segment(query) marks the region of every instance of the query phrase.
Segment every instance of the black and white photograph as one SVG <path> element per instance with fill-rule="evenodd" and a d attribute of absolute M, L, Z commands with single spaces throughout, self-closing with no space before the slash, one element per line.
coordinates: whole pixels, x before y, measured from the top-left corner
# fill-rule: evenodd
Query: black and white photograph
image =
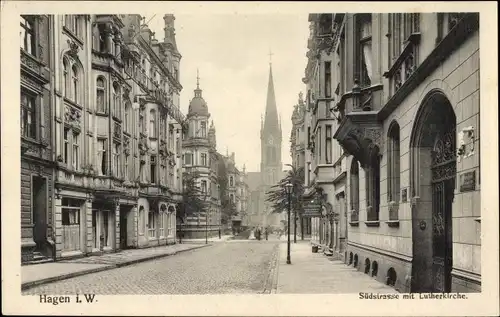
<path fill-rule="evenodd" d="M 334 309 L 342 295 L 367 315 L 387 314 L 369 310 L 367 305 L 391 305 L 390 314 L 418 315 L 429 311 L 421 306 L 465 307 L 472 299 L 478 308 L 486 291 L 497 299 L 498 267 L 498 229 L 490 226 L 498 222 L 498 191 L 497 121 L 497 68 L 484 63 L 487 49 L 496 60 L 497 47 L 483 48 L 484 36 L 497 39 L 496 30 L 483 28 L 486 14 L 470 3 L 435 11 L 423 4 L 391 9 L 391 4 L 331 3 L 256 2 L 247 4 L 207 2 L 180 3 L 119 1 L 111 3 L 60 2 L 46 2 L 49 8 L 5 5 L 1 17 L 9 15 L 9 24 L 2 22 L 2 43 L 18 56 L 2 57 L 2 91 L 10 90 L 8 104 L 2 97 L 2 196 L 11 198 L 8 207 L 2 203 L 2 219 L 8 212 L 13 221 L 2 222 L 2 261 L 12 265 L 10 289 L 20 293 L 15 300 L 43 307 L 41 313 L 76 305 L 74 314 L 105 303 L 109 295 L 171 296 L 194 295 L 215 305 L 208 295 L 235 295 L 272 302 L 277 297 L 297 306 L 303 295 L 304 307 L 295 314 L 307 314 L 307 297 L 328 295 L 330 305 L 320 315 L 343 313 Z M 232 308 L 231 314 L 248 315 L 294 314 L 293 309 L 253 312 L 250 304 Z M 119 305 L 110 303 L 106 309 L 121 312 Z M 229 296 L 216 306 L 233 305 Z M 123 296 L 123 308 L 136 301 Z M 158 308 L 160 314 L 184 314 Z M 218 314 L 198 307 L 201 314 Z M 196 307 L 183 307 L 191 315 Z M 484 249 L 486 234 L 490 251 Z M 408 311 L 393 310 L 408 305 Z M 7 287 L 2 280 L 3 297 Z"/>

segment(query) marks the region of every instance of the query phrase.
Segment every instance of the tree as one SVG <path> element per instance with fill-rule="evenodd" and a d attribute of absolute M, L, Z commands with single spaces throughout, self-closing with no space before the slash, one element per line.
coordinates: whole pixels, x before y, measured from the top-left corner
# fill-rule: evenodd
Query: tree
<path fill-rule="evenodd" d="M 267 197 L 266 201 L 271 203 L 272 212 L 280 213 L 288 208 L 288 197 L 286 193 L 285 186 L 287 183 L 291 183 L 293 187 L 291 197 L 291 211 L 294 211 L 295 216 L 293 220 L 296 229 L 296 218 L 299 217 L 300 221 L 302 240 L 304 240 L 302 215 L 303 211 L 302 196 L 304 192 L 304 180 L 305 176 L 303 167 L 299 167 L 297 168 L 289 164 L 285 164 L 291 168 L 283 179 L 280 180 L 277 184 L 272 186 L 270 190 L 266 192 Z"/>
<path fill-rule="evenodd" d="M 182 199 L 178 206 L 177 218 L 180 220 L 181 226 L 180 228 L 182 229 L 182 223 L 184 223 L 185 218 L 194 214 L 199 211 L 204 210 L 205 206 L 205 202 L 201 193 L 201 189 L 197 185 L 197 180 L 199 176 L 199 173 L 193 172 L 183 172 L 183 186 Z M 182 230 L 180 230 L 180 243 L 182 243 Z"/>

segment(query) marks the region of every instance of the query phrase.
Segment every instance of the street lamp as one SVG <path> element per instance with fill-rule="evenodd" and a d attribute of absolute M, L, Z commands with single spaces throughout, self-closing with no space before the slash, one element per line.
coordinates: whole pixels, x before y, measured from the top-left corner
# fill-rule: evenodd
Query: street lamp
<path fill-rule="evenodd" d="M 288 225 L 287 223 L 288 228 L 288 232 L 287 249 L 287 259 L 286 263 L 289 264 L 291 264 L 290 253 L 290 223 L 291 203 L 291 197 L 293 186 L 289 181 L 285 186 L 285 188 L 288 200 Z"/>

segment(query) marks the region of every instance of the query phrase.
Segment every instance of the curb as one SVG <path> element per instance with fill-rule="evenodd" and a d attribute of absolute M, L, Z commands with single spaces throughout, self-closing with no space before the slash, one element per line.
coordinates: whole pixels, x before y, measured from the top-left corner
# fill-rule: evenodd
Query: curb
<path fill-rule="evenodd" d="M 270 269 L 269 274 L 266 280 L 264 290 L 263 288 L 262 294 L 272 294 L 276 293 L 277 279 L 277 275 L 279 263 L 280 255 L 280 246 L 279 244 L 274 247 L 274 249 L 273 256 L 270 262 Z"/>
<path fill-rule="evenodd" d="M 279 269 L 281 257 L 281 246 L 279 246 L 277 251 L 277 255 L 276 260 L 275 269 L 274 273 L 272 277 L 271 294 L 275 294 L 279 291 L 277 290 L 278 286 L 278 283 Z"/>
<path fill-rule="evenodd" d="M 208 246 L 211 246 L 211 244 L 207 244 L 193 247 L 193 248 L 181 250 L 170 253 L 156 255 L 149 257 L 141 258 L 133 260 L 115 264 L 110 264 L 106 266 L 102 267 L 85 270 L 47 278 L 34 281 L 26 282 L 21 284 L 21 290 L 26 290 L 35 286 L 46 284 L 71 278 L 94 273 L 100 272 L 131 265 L 156 259 L 178 254 L 183 252 L 190 251 Z"/>

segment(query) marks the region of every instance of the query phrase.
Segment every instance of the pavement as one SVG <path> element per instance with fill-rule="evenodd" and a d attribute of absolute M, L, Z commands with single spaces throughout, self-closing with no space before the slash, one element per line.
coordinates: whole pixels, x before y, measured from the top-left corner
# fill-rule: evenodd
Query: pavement
<path fill-rule="evenodd" d="M 164 257 L 127 266 L 120 267 L 101 272 L 94 273 L 36 286 L 23 290 L 22 295 L 38 295 L 42 294 L 53 295 L 89 294 L 108 295 L 135 295 L 202 294 L 262 294 L 267 292 L 271 269 L 280 241 L 252 241 L 248 242 L 213 243 L 210 247 L 202 248 L 188 252 L 183 252 L 173 256 Z"/>
<path fill-rule="evenodd" d="M 371 292 L 376 293 L 398 293 L 395 289 L 377 281 L 373 278 L 338 260 L 333 260 L 321 253 L 312 253 L 310 241 L 297 241 L 297 243 L 291 243 L 291 264 L 286 264 L 287 250 L 287 244 L 281 242 L 279 252 L 279 265 L 274 277 L 275 288 L 271 293 L 286 294 L 323 294 Z"/>
<path fill-rule="evenodd" d="M 220 239 L 219 239 L 218 235 L 217 237 L 214 237 L 208 238 L 208 243 L 212 243 L 225 242 L 233 238 L 233 235 L 222 235 Z M 206 243 L 207 240 L 205 238 L 193 239 L 184 239 L 183 237 L 182 242 L 182 243 L 195 244 Z"/>
<path fill-rule="evenodd" d="M 63 260 L 56 262 L 22 266 L 21 269 L 21 288 L 26 289 L 39 285 L 84 275 L 121 267 L 176 254 L 182 252 L 197 249 L 208 245 L 187 244 L 183 240 L 183 244 L 155 247 L 140 249 L 131 249 L 113 253 L 109 253 L 97 256 L 92 256 L 69 260 Z"/>

